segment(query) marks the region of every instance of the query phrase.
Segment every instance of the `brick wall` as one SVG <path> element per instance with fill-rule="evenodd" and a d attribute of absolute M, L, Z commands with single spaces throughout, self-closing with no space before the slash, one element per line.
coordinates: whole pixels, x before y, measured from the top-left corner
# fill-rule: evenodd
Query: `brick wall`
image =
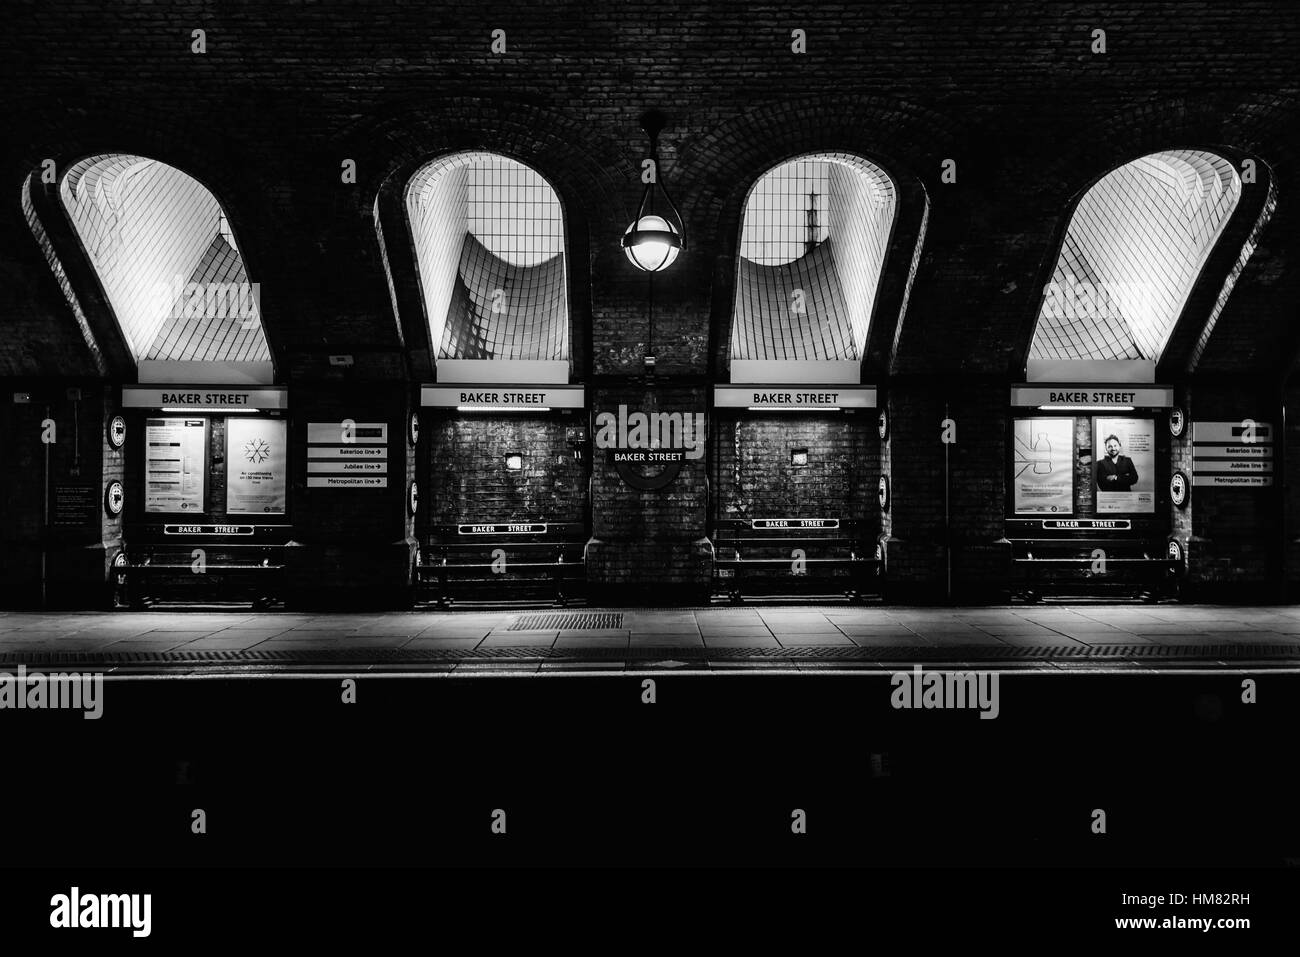
<path fill-rule="evenodd" d="M 832 518 L 870 523 L 867 538 L 873 541 L 878 531 L 879 511 L 875 497 L 880 458 L 875 415 L 834 413 L 825 415 L 748 414 L 743 416 L 719 414 L 714 417 L 715 482 L 716 516 L 721 519 L 782 518 Z M 807 455 L 807 465 L 792 465 L 792 452 L 802 449 Z"/>
<path fill-rule="evenodd" d="M 954 585 L 985 593 L 1004 576 L 1006 385 L 1020 380 L 1038 300 L 1074 199 L 1108 169 L 1149 151 L 1184 146 L 1228 149 L 1268 165 L 1278 185 L 1278 207 L 1208 338 L 1170 383 L 1194 392 L 1209 375 L 1278 388 L 1300 346 L 1293 310 L 1300 284 L 1292 203 L 1300 146 L 1297 76 L 1300 19 L 1288 3 L 1247 0 L 1228 11 L 1176 2 L 1061 7 L 1016 1 L 991 10 L 957 2 L 807 8 L 658 3 L 385 7 L 356 2 L 221 10 L 197 1 L 99 8 L 53 0 L 10 18 L 0 44 L 9 104 L 0 156 L 0 309 L 9 332 L 0 343 L 0 376 L 135 379 L 105 298 L 93 289 L 75 247 L 60 249 L 99 349 L 89 344 L 30 231 L 18 200 L 21 183 L 49 157 L 59 168 L 103 150 L 138 153 L 172 164 L 202 182 L 225 208 L 254 283 L 281 382 L 308 399 L 294 408 L 294 435 L 316 415 L 383 415 L 401 438 L 412 385 L 433 376 L 416 279 L 386 266 L 375 231 L 376 198 L 435 154 L 457 149 L 494 149 L 533 165 L 556 186 L 568 218 L 575 377 L 593 394 L 642 400 L 649 392 L 632 382 L 649 350 L 658 356 L 656 394 L 704 410 L 707 385 L 722 379 L 741 207 L 750 184 L 775 163 L 813 149 L 860 151 L 897 178 L 910 230 L 928 203 L 927 229 L 905 316 L 899 319 L 903 278 L 886 266 L 892 311 L 874 315 L 865 377 L 884 388 L 895 423 L 879 467 L 891 477 L 890 577 L 922 598 L 946 595 L 950 554 Z M 700 580 L 691 545 L 707 528 L 706 464 L 690 464 L 666 491 L 635 493 L 600 461 L 593 462 L 593 532 L 602 545 L 592 573 L 604 582 Z M 648 106 L 666 111 L 661 169 L 685 220 L 688 249 L 652 289 L 617 247 L 640 195 L 639 163 L 647 147 L 636 118 Z M 294 500 L 302 540 L 322 549 L 405 549 L 415 530 L 398 484 L 365 502 L 312 494 Z M 386 574 L 401 582 L 409 560 L 371 563 L 360 557 L 330 564 L 321 581 Z M 357 377 L 392 390 L 372 408 L 369 391 L 327 366 L 327 353 L 354 353 Z M 1219 514 L 1196 533 L 1225 542 L 1223 528 L 1270 527 L 1270 517 Z M 946 466 L 937 432 L 946 407 L 959 426 Z M 791 29 L 807 30 L 807 54 L 790 52 Z M 1106 29 L 1108 53 L 1091 53 L 1092 29 Z M 208 53 L 191 53 L 191 30 L 206 30 Z M 507 53 L 490 52 L 491 30 L 506 30 Z M 357 161 L 357 183 L 341 183 L 342 160 Z M 426 489 L 424 508 L 442 508 L 445 490 Z M 942 160 L 956 160 L 956 183 L 940 181 Z M 403 224 L 385 224 L 390 260 Z M 51 236 L 67 241 L 67 223 L 49 222 Z M 915 243 L 899 252 L 905 272 Z"/>
<path fill-rule="evenodd" d="M 50 605 L 102 606 L 108 601 L 107 569 L 121 542 L 121 516 L 111 516 L 104 505 L 107 483 L 123 479 L 123 454 L 108 447 L 107 422 L 117 408 L 102 383 L 91 381 L 19 382 L 0 405 L 0 432 L 10 453 L 0 483 L 5 509 L 0 577 L 3 581 L 3 599 L 8 605 L 35 606 L 41 602 L 43 577 Z M 54 422 L 53 443 L 42 442 L 46 417 Z M 29 403 L 15 403 L 12 393 L 20 390 L 31 396 Z M 78 390 L 81 398 L 72 398 L 69 390 Z"/>
<path fill-rule="evenodd" d="M 586 428 L 586 416 L 580 411 L 572 415 L 495 417 L 482 415 L 433 414 L 428 409 L 424 414 L 429 434 L 426 484 L 432 494 L 425 500 L 430 524 L 545 522 L 585 524 L 587 508 L 587 464 L 575 460 L 569 439 L 572 428 Z M 515 454 L 521 455 L 522 468 L 516 472 L 506 469 L 506 457 Z"/>

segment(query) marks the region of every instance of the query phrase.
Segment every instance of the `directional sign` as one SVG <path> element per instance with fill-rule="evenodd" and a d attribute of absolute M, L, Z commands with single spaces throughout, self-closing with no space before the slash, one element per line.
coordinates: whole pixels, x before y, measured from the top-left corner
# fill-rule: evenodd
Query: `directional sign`
<path fill-rule="evenodd" d="M 1193 486 L 1253 488 L 1273 486 L 1275 432 L 1271 423 L 1244 418 L 1229 422 L 1195 422 L 1192 427 L 1193 451 Z"/>
<path fill-rule="evenodd" d="M 388 423 L 361 422 L 346 419 L 334 422 L 307 424 L 307 488 L 386 488 L 388 484 Z"/>

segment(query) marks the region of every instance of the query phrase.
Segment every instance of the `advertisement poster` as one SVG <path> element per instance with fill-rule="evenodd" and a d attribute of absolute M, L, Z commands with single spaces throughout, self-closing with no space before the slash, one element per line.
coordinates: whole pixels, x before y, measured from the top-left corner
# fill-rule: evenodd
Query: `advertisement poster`
<path fill-rule="evenodd" d="M 148 418 L 146 422 L 145 439 L 146 452 L 145 475 L 146 489 L 145 512 L 150 513 L 203 512 L 206 460 L 206 418 Z"/>
<path fill-rule="evenodd" d="M 1097 417 L 1093 421 L 1097 514 L 1118 513 L 1155 513 L 1155 421 L 1151 419 Z"/>
<path fill-rule="evenodd" d="M 1014 509 L 1016 514 L 1071 514 L 1073 510 L 1074 476 L 1074 422 L 1072 418 L 1053 417 L 1045 418 L 1015 419 L 1013 425 L 1013 463 Z"/>
<path fill-rule="evenodd" d="M 287 425 L 286 420 L 232 417 L 227 420 L 227 477 L 226 510 L 228 514 L 284 515 L 286 511 L 287 464 Z"/>

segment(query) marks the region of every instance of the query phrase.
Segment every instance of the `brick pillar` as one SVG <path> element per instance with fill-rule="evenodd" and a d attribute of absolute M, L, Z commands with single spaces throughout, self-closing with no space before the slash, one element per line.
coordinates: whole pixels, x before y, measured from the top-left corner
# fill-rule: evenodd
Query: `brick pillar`
<path fill-rule="evenodd" d="M 928 603 L 952 600 L 970 602 L 1004 600 L 1010 572 L 1010 543 L 1005 539 L 1006 497 L 1006 434 L 1009 415 L 1008 384 L 1000 378 L 951 377 L 943 379 L 909 378 L 892 380 L 887 386 L 885 407 L 891 421 L 881 464 L 890 484 L 890 505 L 883 526 L 886 555 L 885 596 L 890 601 Z M 942 442 L 944 419 L 951 419 L 955 426 L 955 443 Z"/>
<path fill-rule="evenodd" d="M 593 536 L 587 550 L 588 578 L 592 602 L 645 602 L 655 604 L 688 604 L 707 600 L 712 570 L 706 532 L 708 499 L 707 456 L 685 461 L 676 477 L 662 489 L 640 490 L 630 487 L 619 474 L 605 450 L 595 447 L 596 430 L 593 426 L 592 497 Z M 617 413 L 621 404 L 631 411 L 705 413 L 707 406 L 704 386 L 632 384 L 592 389 L 593 422 L 600 412 Z"/>
<path fill-rule="evenodd" d="M 1278 431 L 1278 445 L 1275 449 L 1277 475 L 1274 481 L 1281 482 L 1280 506 L 1283 511 L 1284 548 L 1281 558 L 1283 570 L 1283 600 L 1291 602 L 1300 600 L 1300 497 L 1300 489 L 1286 481 L 1286 477 L 1300 470 L 1300 381 L 1293 380 L 1287 384 L 1284 395 L 1286 417 L 1285 428 Z"/>
<path fill-rule="evenodd" d="M 301 608 L 404 607 L 411 601 L 417 542 L 408 503 L 409 487 L 415 476 L 415 456 L 409 444 L 408 423 L 413 406 L 406 382 L 343 382 L 301 383 L 290 387 L 292 482 L 290 505 L 295 537 L 288 551 L 288 605 Z M 387 427 L 387 486 L 380 488 L 319 487 L 322 474 L 308 471 L 308 460 L 309 431 L 312 425 L 336 427 L 343 445 L 343 422 L 350 419 L 358 426 L 386 423 Z M 430 441 L 426 433 L 419 441 Z"/>
<path fill-rule="evenodd" d="M 107 608 L 111 601 L 110 566 L 121 547 L 121 514 L 111 515 L 105 505 L 108 483 L 123 480 L 123 462 L 130 445 L 118 451 L 108 443 L 108 422 L 117 412 L 115 389 L 101 381 L 45 381 L 8 380 L 0 409 L 0 432 L 10 453 L 0 477 L 0 492 L 4 498 L 3 546 L 0 550 L 0 597 L 6 607 Z M 52 434 L 44 424 L 47 419 L 53 423 Z"/>

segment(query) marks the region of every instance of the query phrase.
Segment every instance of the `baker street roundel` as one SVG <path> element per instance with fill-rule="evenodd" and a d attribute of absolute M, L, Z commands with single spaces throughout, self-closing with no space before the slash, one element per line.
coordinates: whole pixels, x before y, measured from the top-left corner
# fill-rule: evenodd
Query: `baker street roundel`
<path fill-rule="evenodd" d="M 108 484 L 105 491 L 105 507 L 110 514 L 116 516 L 122 512 L 124 504 L 124 488 L 122 482 L 115 480 Z"/>
<path fill-rule="evenodd" d="M 1177 470 L 1172 473 L 1170 480 L 1170 492 L 1171 500 L 1175 506 L 1180 507 L 1184 506 L 1187 500 L 1188 486 L 1188 482 L 1186 474 L 1179 470 Z"/>
<path fill-rule="evenodd" d="M 1186 424 L 1186 418 L 1184 410 L 1180 407 L 1176 406 L 1170 410 L 1168 422 L 1169 431 L 1173 437 L 1179 437 L 1183 434 Z"/>
<path fill-rule="evenodd" d="M 122 415 L 114 415 L 111 419 L 108 426 L 108 439 L 113 449 L 119 449 L 123 447 L 126 437 L 126 422 Z"/>
<path fill-rule="evenodd" d="M 660 471 L 650 475 L 641 475 L 631 462 L 619 462 L 615 463 L 616 470 L 620 477 L 629 487 L 644 491 L 661 489 L 674 481 L 680 472 L 683 463 L 680 459 L 664 463 Z"/>

